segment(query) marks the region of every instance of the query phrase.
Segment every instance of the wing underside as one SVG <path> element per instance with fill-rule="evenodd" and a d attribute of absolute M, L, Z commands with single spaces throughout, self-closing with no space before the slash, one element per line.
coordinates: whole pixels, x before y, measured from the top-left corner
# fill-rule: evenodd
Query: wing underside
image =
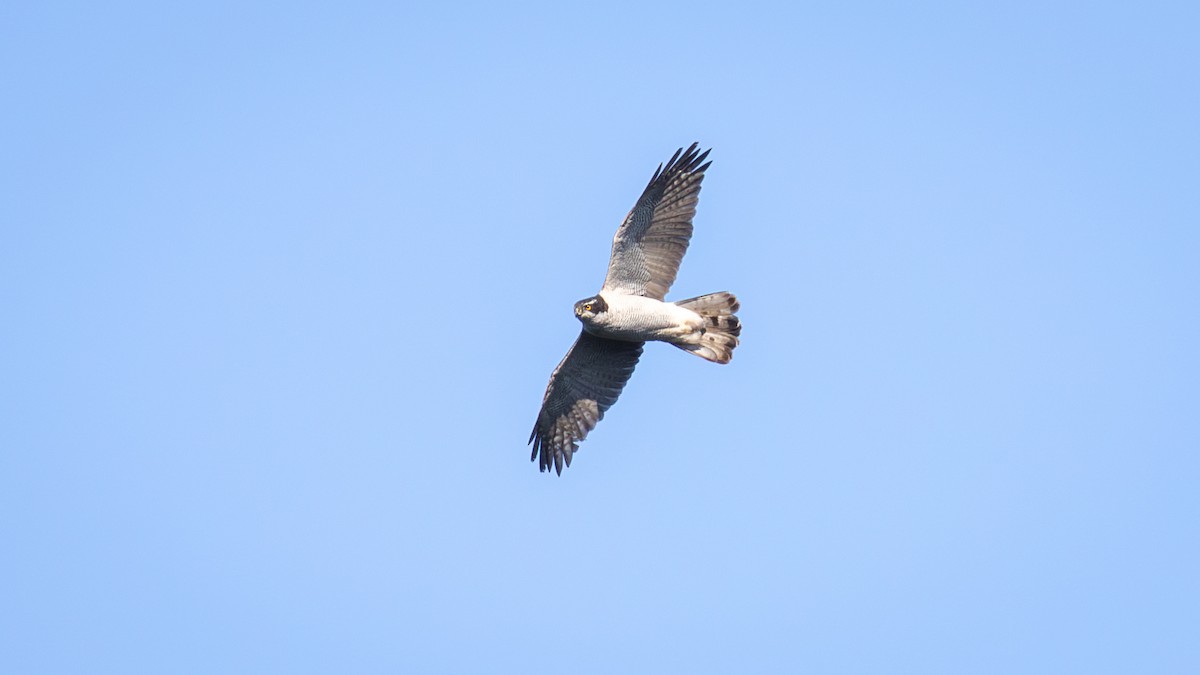
<path fill-rule="evenodd" d="M 551 375 L 542 406 L 530 437 L 532 448 L 531 460 L 540 457 L 540 471 L 548 471 L 552 466 L 560 475 L 564 465 L 569 466 L 578 445 L 603 417 L 604 413 L 617 399 L 631 375 L 640 357 L 644 343 L 619 341 L 596 337 L 584 331 Z"/>
<path fill-rule="evenodd" d="M 626 294 L 639 295 L 662 300 L 675 280 L 682 259 L 687 250 L 693 230 L 692 224 L 704 175 L 711 162 L 704 163 L 710 151 L 699 152 L 698 144 L 694 143 L 687 150 L 679 149 L 667 164 L 657 170 L 634 207 L 625 218 L 614 237 L 609 269 L 603 288 Z"/>

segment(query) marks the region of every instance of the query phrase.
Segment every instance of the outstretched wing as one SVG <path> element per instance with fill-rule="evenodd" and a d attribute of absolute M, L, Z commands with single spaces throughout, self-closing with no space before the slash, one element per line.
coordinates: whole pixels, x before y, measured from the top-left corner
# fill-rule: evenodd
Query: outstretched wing
<path fill-rule="evenodd" d="M 634 207 L 625 218 L 614 237 L 609 269 L 603 289 L 630 295 L 639 295 L 662 300 L 675 280 L 680 263 L 687 249 L 693 229 L 692 224 L 705 171 L 712 162 L 702 164 L 710 151 L 698 152 L 698 143 L 694 143 L 686 151 L 679 149 L 664 168 L 661 164 Z"/>
<path fill-rule="evenodd" d="M 564 462 L 568 467 L 579 444 L 603 417 L 605 411 L 616 401 L 638 362 L 644 343 L 619 341 L 597 337 L 583 331 L 578 339 L 551 375 L 542 406 L 529 441 L 533 446 L 531 460 L 540 456 L 540 471 L 548 471 L 552 466 L 560 475 Z"/>

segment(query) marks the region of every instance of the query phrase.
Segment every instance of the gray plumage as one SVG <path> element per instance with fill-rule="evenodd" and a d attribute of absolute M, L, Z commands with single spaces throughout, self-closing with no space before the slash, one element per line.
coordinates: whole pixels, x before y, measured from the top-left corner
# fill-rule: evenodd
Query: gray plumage
<path fill-rule="evenodd" d="M 608 273 L 600 293 L 575 304 L 575 314 L 584 325 L 579 337 L 552 374 L 530 438 L 533 459 L 540 459 L 540 471 L 569 467 L 575 450 L 616 400 L 634 370 L 646 341 L 663 341 L 716 363 L 728 363 L 739 340 L 741 325 L 735 314 L 740 304 L 732 293 L 720 292 L 672 303 L 664 302 L 690 241 L 693 220 L 704 173 L 711 163 L 704 163 L 709 151 L 700 153 L 695 142 L 686 151 L 679 149 L 665 166 L 660 166 L 614 236 Z"/>
<path fill-rule="evenodd" d="M 698 154 L 695 142 L 681 158 L 682 149 L 677 151 L 665 167 L 660 165 L 635 206 L 625 218 L 614 237 L 609 269 L 602 289 L 632 295 L 638 295 L 662 300 L 675 280 L 680 263 L 688 247 L 693 230 L 692 223 L 704 174 L 711 162 L 701 164 L 711 151 Z"/>
<path fill-rule="evenodd" d="M 575 343 L 553 372 L 544 396 L 543 407 L 530 439 L 533 444 L 531 459 L 541 455 L 541 471 L 549 470 L 552 461 L 559 475 L 564 464 L 568 467 L 577 445 L 596 425 L 619 395 L 630 377 L 642 353 L 644 343 L 605 339 L 582 331 Z"/>

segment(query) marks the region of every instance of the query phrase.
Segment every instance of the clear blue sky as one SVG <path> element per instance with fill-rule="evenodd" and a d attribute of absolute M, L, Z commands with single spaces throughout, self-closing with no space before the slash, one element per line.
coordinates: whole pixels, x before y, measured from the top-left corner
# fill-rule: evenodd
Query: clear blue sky
<path fill-rule="evenodd" d="M 344 3 L 250 7 L 243 3 L 8 3 L 0 12 L 0 214 L 0 539 L 0 671 L 11 673 L 755 673 L 1200 673 L 1200 302 L 1200 15 L 1193 4 L 780 5 L 446 5 L 433 10 Z M 744 342 L 727 368 L 652 344 L 622 397 L 560 478 L 539 474 L 525 445 L 548 375 L 579 331 L 571 303 L 599 289 L 613 231 L 659 162 L 693 139 L 714 148 L 691 247 L 672 297 L 729 289 L 743 298 Z"/>

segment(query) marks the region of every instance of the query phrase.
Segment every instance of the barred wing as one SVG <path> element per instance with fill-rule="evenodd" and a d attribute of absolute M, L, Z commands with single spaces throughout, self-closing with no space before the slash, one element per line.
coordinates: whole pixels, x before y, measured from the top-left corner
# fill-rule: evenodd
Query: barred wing
<path fill-rule="evenodd" d="M 565 462 L 568 467 L 579 444 L 603 417 L 605 411 L 616 401 L 638 362 L 644 343 L 619 341 L 596 337 L 583 330 L 578 339 L 551 375 L 542 406 L 529 441 L 533 445 L 531 460 L 540 456 L 540 471 L 548 471 L 552 466 L 559 475 Z"/>
<path fill-rule="evenodd" d="M 681 260 L 686 252 L 693 229 L 692 223 L 705 171 L 712 162 L 702 164 L 710 151 L 698 152 L 698 143 L 694 143 L 686 151 L 679 149 L 664 168 L 661 164 L 634 207 L 626 217 L 614 237 L 609 269 L 603 289 L 631 295 L 639 295 L 662 300 L 675 280 Z"/>

